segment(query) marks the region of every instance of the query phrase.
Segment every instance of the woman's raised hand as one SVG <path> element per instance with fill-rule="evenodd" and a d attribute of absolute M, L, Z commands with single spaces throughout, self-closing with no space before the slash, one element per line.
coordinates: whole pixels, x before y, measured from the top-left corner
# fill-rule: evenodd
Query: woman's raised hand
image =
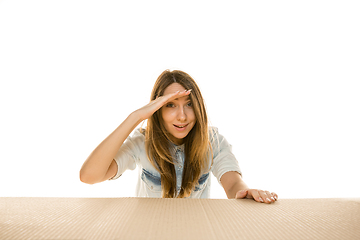
<path fill-rule="evenodd" d="M 134 112 L 135 113 L 139 116 L 142 121 L 147 119 L 150 117 L 158 110 L 167 103 L 177 98 L 180 98 L 189 95 L 191 92 L 191 90 L 187 90 L 180 92 L 180 91 L 162 96 L 161 96 L 150 102 L 150 103 L 139 109 Z"/>

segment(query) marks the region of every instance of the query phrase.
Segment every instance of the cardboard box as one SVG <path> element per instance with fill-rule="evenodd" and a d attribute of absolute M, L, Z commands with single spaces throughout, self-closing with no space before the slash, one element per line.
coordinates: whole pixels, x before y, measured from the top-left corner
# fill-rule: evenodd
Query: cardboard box
<path fill-rule="evenodd" d="M 202 199 L 164 199 L 142 198 L 0 198 L 0 239 L 164 239 L 287 239 L 360 239 L 360 199 L 281 199 L 272 204 L 258 203 L 252 200 Z"/>

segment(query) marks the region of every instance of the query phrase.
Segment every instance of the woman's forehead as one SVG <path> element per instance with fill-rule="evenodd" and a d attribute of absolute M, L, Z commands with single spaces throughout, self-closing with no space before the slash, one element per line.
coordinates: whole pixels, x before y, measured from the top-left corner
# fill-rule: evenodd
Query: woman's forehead
<path fill-rule="evenodd" d="M 165 95 L 177 92 L 178 91 L 182 92 L 183 91 L 188 90 L 184 88 L 181 84 L 177 83 L 173 83 L 167 87 L 164 92 L 163 95 Z"/>

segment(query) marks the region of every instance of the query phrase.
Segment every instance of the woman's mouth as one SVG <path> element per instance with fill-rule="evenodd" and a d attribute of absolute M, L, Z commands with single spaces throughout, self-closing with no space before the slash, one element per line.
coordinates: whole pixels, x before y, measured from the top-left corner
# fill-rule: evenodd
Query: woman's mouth
<path fill-rule="evenodd" d="M 177 125 L 173 124 L 173 126 L 174 126 L 176 130 L 180 131 L 184 131 L 187 127 L 189 124 Z"/>

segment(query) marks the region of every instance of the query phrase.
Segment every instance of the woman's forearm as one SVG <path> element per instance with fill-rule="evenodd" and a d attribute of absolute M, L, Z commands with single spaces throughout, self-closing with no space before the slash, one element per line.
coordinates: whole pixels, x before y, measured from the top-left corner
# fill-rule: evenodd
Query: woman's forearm
<path fill-rule="evenodd" d="M 234 184 L 232 188 L 230 188 L 228 192 L 226 192 L 228 199 L 236 198 L 235 197 L 237 192 L 242 190 L 246 190 L 249 189 L 249 188 L 245 182 L 240 178 L 240 180 Z"/>
<path fill-rule="evenodd" d="M 241 176 L 238 172 L 230 171 L 231 172 L 226 172 L 221 178 L 221 183 L 226 193 L 228 198 L 231 199 L 236 197 L 236 193 L 241 190 L 245 190 L 249 188 L 248 187 L 246 183 L 242 180 Z"/>
<path fill-rule="evenodd" d="M 92 184 L 103 181 L 106 174 L 117 152 L 123 143 L 130 134 L 142 120 L 135 111 L 133 112 L 106 138 L 97 146 L 84 163 L 80 171 L 80 181 L 87 183 Z"/>

